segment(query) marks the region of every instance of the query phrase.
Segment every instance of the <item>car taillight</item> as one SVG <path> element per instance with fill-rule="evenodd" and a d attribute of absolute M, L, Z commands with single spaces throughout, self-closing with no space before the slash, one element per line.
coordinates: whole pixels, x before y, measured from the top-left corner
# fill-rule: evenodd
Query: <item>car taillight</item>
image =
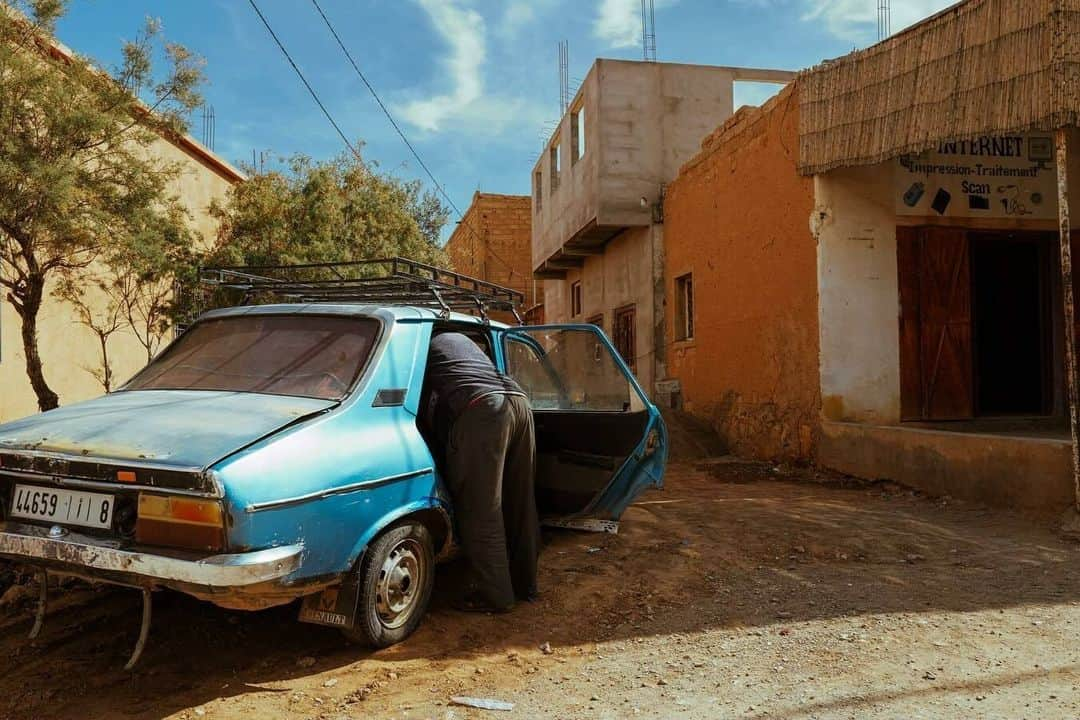
<path fill-rule="evenodd" d="M 139 498 L 135 535 L 137 543 L 198 550 L 221 551 L 225 546 L 224 518 L 221 504 L 215 501 L 157 495 L 142 493 Z"/>

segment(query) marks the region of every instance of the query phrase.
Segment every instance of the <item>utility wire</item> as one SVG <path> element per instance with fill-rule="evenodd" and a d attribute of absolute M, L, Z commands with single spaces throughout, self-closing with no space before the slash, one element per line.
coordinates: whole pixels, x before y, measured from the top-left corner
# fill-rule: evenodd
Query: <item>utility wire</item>
<path fill-rule="evenodd" d="M 254 0 L 249 0 L 250 4 L 275 42 L 318 106 L 346 145 L 359 161 L 361 159 L 361 155 L 341 129 L 306 78 L 274 31 Z"/>
<path fill-rule="evenodd" d="M 418 163 L 447 202 L 460 216 L 460 212 L 456 206 L 438 182 L 431 171 L 421 158 L 416 150 L 364 74 L 341 39 L 333 25 L 322 9 L 317 0 L 311 0 L 314 6 L 355 71 L 395 130 Z"/>
<path fill-rule="evenodd" d="M 463 225 L 479 239 L 483 239 L 478 232 L 474 229 L 434 175 L 417 151 L 367 78 L 361 70 L 317 0 L 310 0 L 326 25 L 333 37 L 353 68 L 407 148 L 440 194 L 458 217 L 459 224 Z M 510 272 L 511 278 L 518 272 L 488 246 L 488 252 Z"/>

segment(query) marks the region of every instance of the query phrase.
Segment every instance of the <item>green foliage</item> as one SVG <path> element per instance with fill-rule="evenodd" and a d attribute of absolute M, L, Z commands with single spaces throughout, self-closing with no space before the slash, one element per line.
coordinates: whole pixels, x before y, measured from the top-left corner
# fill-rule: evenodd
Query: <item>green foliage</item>
<path fill-rule="evenodd" d="M 321 163 L 299 153 L 286 161 L 286 169 L 258 172 L 249 167 L 249 180 L 233 188 L 227 201 L 211 208 L 220 225 L 216 246 L 200 260 L 203 267 L 242 266 L 269 266 L 357 261 L 400 256 L 435 265 L 446 265 L 446 255 L 439 245 L 439 235 L 450 214 L 432 193 L 423 192 L 421 182 L 408 182 L 378 171 L 377 167 L 348 153 Z M 184 303 L 174 307 L 176 323 L 185 323 L 203 310 L 246 302 L 275 301 L 274 297 L 244 297 L 238 292 L 223 290 L 208 292 L 202 288 L 183 295 Z M 340 276 L 330 271 L 307 271 L 304 278 L 330 280 Z M 356 268 L 347 274 L 378 272 L 371 268 Z M 189 287 L 198 285 L 194 269 L 188 275 L 193 281 Z"/>
<path fill-rule="evenodd" d="M 438 244 L 440 231 L 448 219 L 448 212 L 433 194 L 422 192 L 420 182 L 408 182 L 378 171 L 376 167 L 347 154 L 321 163 L 299 154 L 289 160 L 287 170 L 253 174 L 248 181 L 235 187 L 227 203 L 215 209 L 221 228 L 216 248 L 204 262 L 209 265 L 267 265 L 336 262 L 400 256 L 434 264 L 445 264 L 445 254 Z"/>
<path fill-rule="evenodd" d="M 42 410 L 57 406 L 59 400 L 44 377 L 37 347 L 37 315 L 47 291 L 57 287 L 71 299 L 80 299 L 85 289 L 110 285 L 100 274 L 113 272 L 158 280 L 169 268 L 158 261 L 176 254 L 178 245 L 191 243 L 183 210 L 168 188 L 180 169 L 160 159 L 149 147 L 163 135 L 184 130 L 186 115 L 200 103 L 201 62 L 180 46 L 164 45 L 168 66 L 163 74 L 156 73 L 151 58 L 155 47 L 162 43 L 160 23 L 151 19 L 135 40 L 124 45 L 122 64 L 110 74 L 83 58 L 71 57 L 57 51 L 49 33 L 66 8 L 66 0 L 0 1 L 0 128 L 0 260 L 0 287 L 20 318 L 28 374 Z"/>

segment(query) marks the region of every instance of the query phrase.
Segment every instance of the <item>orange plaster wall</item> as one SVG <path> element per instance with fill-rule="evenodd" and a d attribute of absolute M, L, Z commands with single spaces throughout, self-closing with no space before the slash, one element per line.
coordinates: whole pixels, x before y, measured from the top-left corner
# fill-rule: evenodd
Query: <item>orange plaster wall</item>
<path fill-rule="evenodd" d="M 668 377 L 680 380 L 683 409 L 710 422 L 736 454 L 759 458 L 813 459 L 820 418 L 819 348 L 816 247 L 808 226 L 814 204 L 812 180 L 796 173 L 799 111 L 795 86 L 789 86 L 761 109 L 743 109 L 704 141 L 702 152 L 684 167 L 668 189 L 665 205 Z M 674 338 L 675 278 L 692 271 L 695 290 L 695 338 L 677 343 Z"/>

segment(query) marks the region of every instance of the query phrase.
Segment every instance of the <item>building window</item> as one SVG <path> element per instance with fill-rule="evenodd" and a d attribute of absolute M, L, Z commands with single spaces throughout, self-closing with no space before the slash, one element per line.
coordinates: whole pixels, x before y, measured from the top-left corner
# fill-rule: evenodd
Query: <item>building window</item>
<path fill-rule="evenodd" d="M 636 374 L 636 312 L 634 304 L 616 309 L 613 319 L 612 341 L 616 349 L 631 371 Z"/>
<path fill-rule="evenodd" d="M 549 151 L 550 177 L 550 192 L 553 194 L 558 188 L 560 182 L 561 172 L 561 143 L 556 137 Z"/>
<path fill-rule="evenodd" d="M 694 305 L 692 272 L 676 278 L 676 289 L 675 326 L 676 340 L 688 340 L 694 338 Z"/>
<path fill-rule="evenodd" d="M 584 156 L 586 148 L 585 129 L 585 111 L 583 105 L 571 114 L 571 135 L 572 163 L 576 163 L 580 158 Z"/>
<path fill-rule="evenodd" d="M 542 210 L 542 173 L 538 169 L 534 174 L 533 182 L 534 186 L 534 210 L 537 214 Z"/>
<path fill-rule="evenodd" d="M 571 299 L 571 317 L 577 317 L 581 315 L 583 310 L 582 295 L 582 289 L 580 280 L 572 283 L 570 287 Z"/>
<path fill-rule="evenodd" d="M 603 314 L 599 314 L 591 317 L 586 320 L 586 323 L 597 327 L 603 331 Z"/>

